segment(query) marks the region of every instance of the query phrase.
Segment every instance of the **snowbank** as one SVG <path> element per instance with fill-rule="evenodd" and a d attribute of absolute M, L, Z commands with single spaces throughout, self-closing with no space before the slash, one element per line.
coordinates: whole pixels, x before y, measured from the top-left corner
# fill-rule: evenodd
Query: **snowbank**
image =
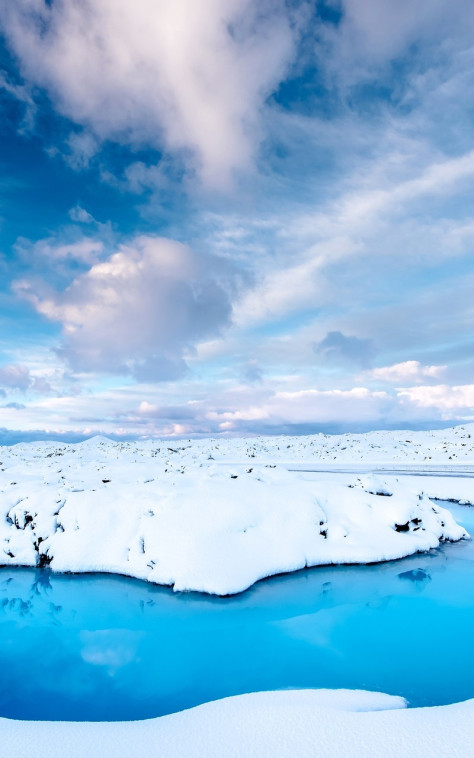
<path fill-rule="evenodd" d="M 132 754 L 145 758 L 296 758 L 401 758 L 427 758 L 464 757 L 474 754 L 474 700 L 447 706 L 417 709 L 403 709 L 404 701 L 400 698 L 374 693 L 355 691 L 324 691 L 300 690 L 249 694 L 217 701 L 175 714 L 147 721 L 112 723 L 23 722 L 0 719 L 0 737 L 3 754 L 12 758 L 23 758 L 28 755 L 44 758 L 89 758 L 94 755 L 103 758 L 129 758 Z"/>
<path fill-rule="evenodd" d="M 460 540 L 467 535 L 446 510 L 432 503 L 420 490 L 427 482 L 366 475 L 326 475 L 314 481 L 301 472 L 291 472 L 278 457 L 286 455 L 291 438 L 214 440 L 202 440 L 176 443 L 156 442 L 115 443 L 98 437 L 76 446 L 45 443 L 24 444 L 1 449 L 0 508 L 0 562 L 5 565 L 48 565 L 56 571 L 121 573 L 183 590 L 196 590 L 223 595 L 240 592 L 263 577 L 309 566 L 336 563 L 365 563 L 393 559 L 437 547 L 442 540 Z M 300 461 L 327 448 L 328 442 L 324 435 L 297 439 Z M 353 456 L 362 449 L 372 456 L 374 434 L 348 436 Z M 453 445 L 467 445 L 469 431 L 452 431 Z M 395 435 L 392 442 L 392 458 L 400 447 Z M 424 433 L 429 450 L 433 433 Z"/>

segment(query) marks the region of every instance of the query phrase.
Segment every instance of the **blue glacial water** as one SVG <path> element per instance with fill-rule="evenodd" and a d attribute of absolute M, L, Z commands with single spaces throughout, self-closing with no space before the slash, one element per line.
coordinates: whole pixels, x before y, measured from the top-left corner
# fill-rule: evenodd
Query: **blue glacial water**
<path fill-rule="evenodd" d="M 406 696 L 412 706 L 442 704 L 474 697 L 474 543 L 462 542 L 396 562 L 368 566 L 319 568 L 266 580 L 237 597 L 220 599 L 196 594 L 175 594 L 170 590 L 126 578 L 103 575 L 69 576 L 27 569 L 0 569 L 0 715 L 22 719 L 123 720 L 153 717 L 229 695 L 259 690 L 301 687 L 362 688 Z M 456 518 L 474 533 L 474 508 L 449 505 Z"/>

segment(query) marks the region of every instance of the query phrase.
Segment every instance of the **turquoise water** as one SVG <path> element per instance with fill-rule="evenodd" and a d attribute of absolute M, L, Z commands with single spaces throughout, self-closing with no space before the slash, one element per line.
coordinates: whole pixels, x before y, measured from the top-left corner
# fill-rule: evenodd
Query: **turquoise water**
<path fill-rule="evenodd" d="M 474 696 L 474 543 L 462 542 L 400 561 L 361 567 L 317 568 L 263 581 L 242 595 L 221 599 L 192 593 L 180 595 L 169 590 L 130 579 L 104 575 L 68 576 L 27 569 L 0 569 L 0 715 L 23 719 L 110 720 L 153 717 L 225 696 L 257 690 L 302 687 L 361 688 L 403 695 L 415 706 L 449 703 Z M 474 508 L 450 506 L 456 518 L 474 533 Z"/>

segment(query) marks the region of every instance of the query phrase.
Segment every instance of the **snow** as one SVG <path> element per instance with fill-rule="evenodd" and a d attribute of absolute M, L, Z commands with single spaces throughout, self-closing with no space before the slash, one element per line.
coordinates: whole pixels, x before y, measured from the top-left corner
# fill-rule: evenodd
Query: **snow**
<path fill-rule="evenodd" d="M 7 565 L 49 565 L 54 571 L 94 571 L 117 572 L 186 590 L 223 594 L 240 592 L 262 577 L 311 565 L 388 560 L 436 547 L 444 540 L 458 540 L 469 536 L 433 498 L 474 504 L 474 424 L 447 430 L 427 432 L 376 432 L 360 435 L 263 438 L 117 443 L 98 437 L 78 445 L 32 443 L 0 448 L 0 563 Z M 146 721 L 104 723 L 28 722 L 0 719 L 1 753 L 13 758 L 39 754 L 43 758 L 102 756 L 183 757 L 276 758 L 400 758 L 463 757 L 474 754 L 474 700 L 441 707 L 406 709 L 403 698 L 359 691 L 302 690 L 245 694 L 202 705 L 186 711 Z"/>
<path fill-rule="evenodd" d="M 5 565 L 48 565 L 55 571 L 120 573 L 183 590 L 194 590 L 222 595 L 242 592 L 262 577 L 310 566 L 338 563 L 364 563 L 395 559 L 437 547 L 443 541 L 469 537 L 448 512 L 429 497 L 474 502 L 474 479 L 464 477 L 474 467 L 474 433 L 471 426 L 431 432 L 376 432 L 360 435 L 261 438 L 117 443 L 98 437 L 77 445 L 40 442 L 1 448 L 0 456 L 0 562 Z M 387 467 L 397 467 L 400 475 L 389 474 Z M 412 476 L 435 471 L 435 476 Z M 321 471 L 308 474 L 301 468 Z"/>
<path fill-rule="evenodd" d="M 404 756 L 411 758 L 465 758 L 474 753 L 474 734 L 472 728 L 474 713 L 474 700 L 443 707 L 404 709 L 404 699 L 386 695 L 356 691 L 299 690 L 291 691 L 256 693 L 223 699 L 182 712 L 147 721 L 102 723 L 48 722 L 26 722 L 0 719 L 0 736 L 3 754 L 12 758 L 22 758 L 27 755 L 49 758 L 82 758 L 97 756 L 104 758 L 124 758 L 133 755 L 149 758 L 293 758 L 397 758 Z"/>

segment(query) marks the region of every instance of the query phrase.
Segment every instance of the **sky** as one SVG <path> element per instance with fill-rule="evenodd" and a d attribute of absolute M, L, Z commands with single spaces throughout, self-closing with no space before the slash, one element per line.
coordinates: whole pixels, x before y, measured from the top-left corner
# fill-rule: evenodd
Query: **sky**
<path fill-rule="evenodd" d="M 326 433 L 397 428 L 435 428 L 474 420 L 474 3 L 461 0 L 227 0 L 0 0 L 0 442 L 53 437 L 72 441 L 100 433 L 116 437 Z"/>

